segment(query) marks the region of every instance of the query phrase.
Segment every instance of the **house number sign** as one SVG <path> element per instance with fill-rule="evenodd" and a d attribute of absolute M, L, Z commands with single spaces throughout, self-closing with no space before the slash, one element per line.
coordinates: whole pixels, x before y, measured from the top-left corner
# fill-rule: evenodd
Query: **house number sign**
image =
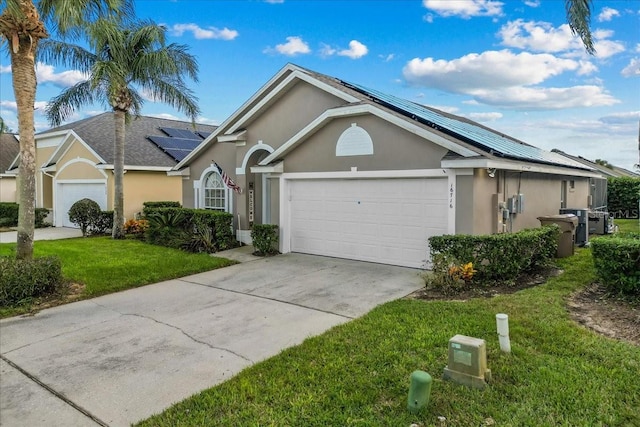
<path fill-rule="evenodd" d="M 452 184 L 451 183 L 449 192 L 450 194 L 449 198 L 450 198 L 449 202 L 449 206 L 452 210 L 454 206 L 454 185 Z"/>
<path fill-rule="evenodd" d="M 248 190 L 248 215 L 250 224 L 252 224 L 254 220 L 254 191 L 255 190 L 252 189 Z"/>

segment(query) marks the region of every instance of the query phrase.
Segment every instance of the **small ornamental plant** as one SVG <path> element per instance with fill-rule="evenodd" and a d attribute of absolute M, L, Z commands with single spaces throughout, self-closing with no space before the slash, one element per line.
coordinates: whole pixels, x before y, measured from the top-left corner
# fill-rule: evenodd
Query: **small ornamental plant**
<path fill-rule="evenodd" d="M 125 234 L 129 234 L 134 236 L 134 237 L 142 239 L 146 230 L 148 229 L 149 225 L 148 221 L 144 219 L 137 220 L 132 219 L 125 222 L 124 226 L 124 230 Z"/>

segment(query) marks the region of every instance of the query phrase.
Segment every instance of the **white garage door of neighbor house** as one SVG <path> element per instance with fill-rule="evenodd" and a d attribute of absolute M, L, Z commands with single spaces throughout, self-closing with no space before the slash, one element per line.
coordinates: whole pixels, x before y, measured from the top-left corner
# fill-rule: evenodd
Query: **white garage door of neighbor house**
<path fill-rule="evenodd" d="M 448 226 L 447 199 L 447 178 L 399 178 L 395 179 L 338 179 L 290 180 L 290 218 L 291 230 L 290 239 L 291 251 L 418 268 L 427 267 L 428 237 L 447 233 Z"/>
<path fill-rule="evenodd" d="M 70 221 L 68 211 L 75 202 L 84 198 L 88 198 L 97 202 L 102 210 L 106 210 L 107 202 L 107 197 L 106 184 L 102 183 L 57 183 L 56 206 L 56 226 L 69 227 L 78 227 Z"/>

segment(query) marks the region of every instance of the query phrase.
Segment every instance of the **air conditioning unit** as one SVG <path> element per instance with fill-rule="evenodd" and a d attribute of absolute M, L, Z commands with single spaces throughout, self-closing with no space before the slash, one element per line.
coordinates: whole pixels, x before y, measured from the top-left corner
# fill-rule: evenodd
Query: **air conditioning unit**
<path fill-rule="evenodd" d="M 588 209 L 561 208 L 559 214 L 575 214 L 578 218 L 578 224 L 576 228 L 575 235 L 575 244 L 579 246 L 584 246 L 588 244 L 589 224 Z"/>
<path fill-rule="evenodd" d="M 589 234 L 604 235 L 613 233 L 613 220 L 610 216 L 608 212 L 598 211 L 592 211 L 588 213 L 588 220 Z"/>

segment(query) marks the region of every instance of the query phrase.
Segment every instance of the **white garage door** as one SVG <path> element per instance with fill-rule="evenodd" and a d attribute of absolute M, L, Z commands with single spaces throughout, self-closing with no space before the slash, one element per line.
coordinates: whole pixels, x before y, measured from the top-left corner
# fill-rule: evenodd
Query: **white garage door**
<path fill-rule="evenodd" d="M 447 197 L 447 179 L 435 178 L 404 178 L 400 179 L 330 179 L 290 181 L 290 195 L 291 251 L 419 268 L 426 267 L 428 252 L 428 236 L 446 234 L 448 228 Z"/>
<path fill-rule="evenodd" d="M 68 211 L 75 202 L 84 198 L 88 198 L 97 202 L 102 210 L 106 210 L 107 202 L 106 183 L 58 183 L 56 197 L 56 226 L 69 227 L 78 227 L 69 221 Z"/>

